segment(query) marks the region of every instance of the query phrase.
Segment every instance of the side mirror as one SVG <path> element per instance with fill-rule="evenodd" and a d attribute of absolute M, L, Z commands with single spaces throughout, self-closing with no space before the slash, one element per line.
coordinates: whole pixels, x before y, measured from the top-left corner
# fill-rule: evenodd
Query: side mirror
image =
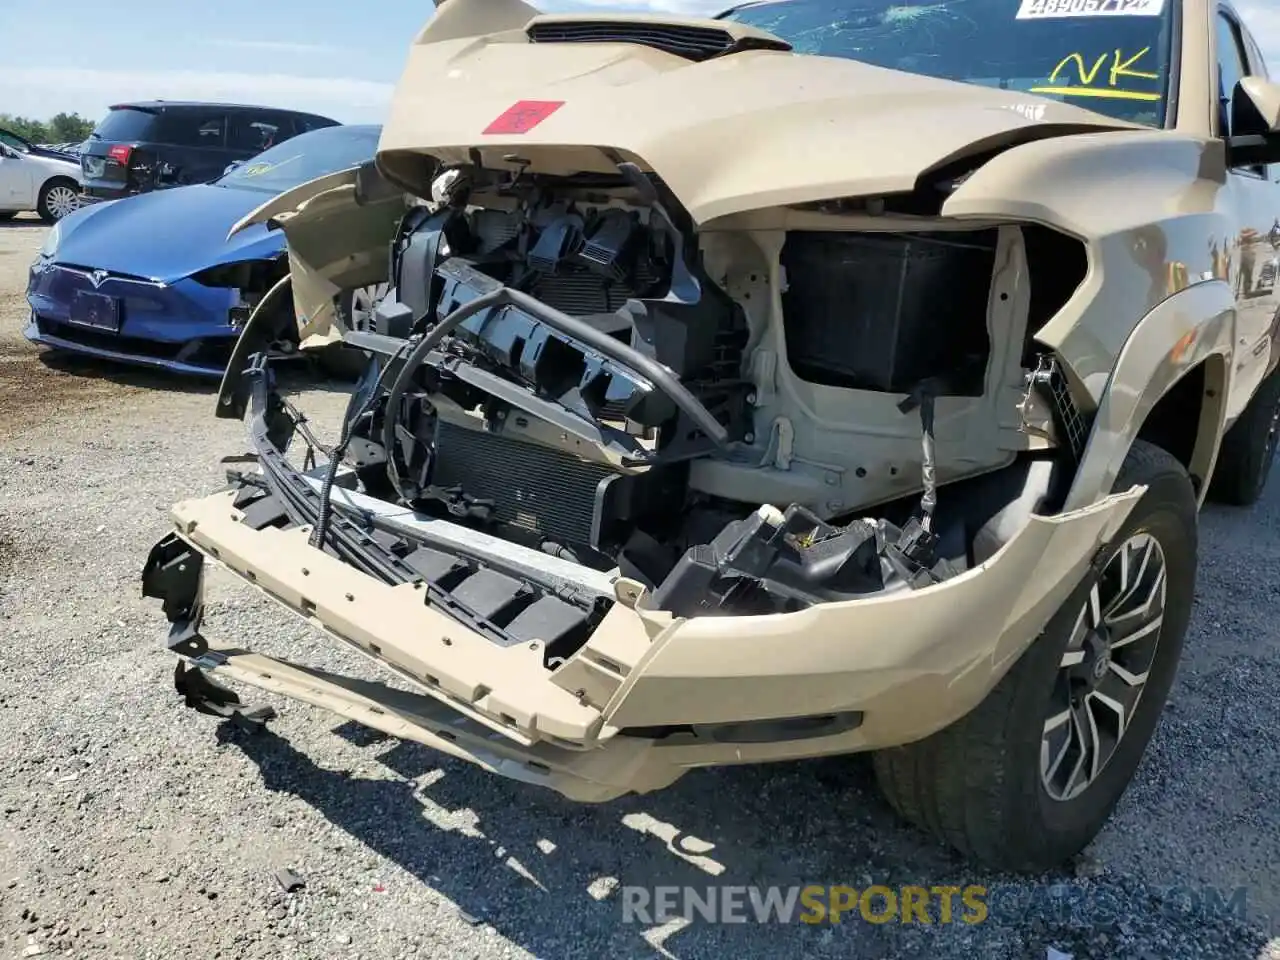
<path fill-rule="evenodd" d="M 1246 77 L 1238 83 L 1233 93 L 1231 104 L 1231 136 L 1227 143 L 1231 166 L 1241 166 L 1280 163 L 1280 85 L 1259 77 Z"/>

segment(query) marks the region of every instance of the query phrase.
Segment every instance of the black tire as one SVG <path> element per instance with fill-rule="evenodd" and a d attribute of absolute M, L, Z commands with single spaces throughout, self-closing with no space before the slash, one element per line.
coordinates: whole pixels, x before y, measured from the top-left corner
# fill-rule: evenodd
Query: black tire
<path fill-rule="evenodd" d="M 66 211 L 59 213 L 57 209 L 50 206 L 52 198 L 60 196 L 68 189 L 77 195 L 79 194 L 79 185 L 72 179 L 64 177 L 56 177 L 43 184 L 38 199 L 37 211 L 42 221 L 47 224 L 55 223 L 71 211 Z"/>
<path fill-rule="evenodd" d="M 1123 736 L 1096 778 L 1077 797 L 1053 800 L 1042 778 L 1041 743 L 1063 659 L 1083 606 L 1088 602 L 1094 577 L 1081 584 L 1035 642 L 980 705 L 955 724 L 919 742 L 878 752 L 873 757 L 878 784 L 889 802 L 904 819 L 928 831 L 972 859 L 1002 870 L 1037 873 L 1054 868 L 1081 851 L 1099 832 L 1134 775 L 1161 714 L 1175 675 L 1190 614 L 1196 576 L 1197 504 L 1193 487 L 1183 466 L 1163 449 L 1136 441 L 1114 486 L 1119 491 L 1140 484 L 1148 486 L 1102 563 L 1135 535 L 1148 534 L 1162 547 L 1167 577 L 1163 618 L 1147 680 Z"/>
<path fill-rule="evenodd" d="M 1271 373 L 1259 387 L 1241 415 L 1224 436 L 1208 493 L 1209 498 L 1218 503 L 1236 506 L 1249 506 L 1258 501 L 1265 489 L 1280 439 L 1280 369 Z"/>

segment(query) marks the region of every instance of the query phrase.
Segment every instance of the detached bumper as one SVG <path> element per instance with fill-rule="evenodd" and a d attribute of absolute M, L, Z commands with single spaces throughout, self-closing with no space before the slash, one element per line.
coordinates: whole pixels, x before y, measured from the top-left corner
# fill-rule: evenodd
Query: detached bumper
<path fill-rule="evenodd" d="M 423 743 L 504 776 L 546 786 L 576 800 L 596 801 L 665 787 L 691 767 L 802 758 L 881 748 L 922 738 L 960 718 L 978 703 L 1091 571 L 1091 561 L 1119 529 L 1144 489 L 1136 488 L 1080 511 L 1032 521 L 985 565 L 922 590 L 820 606 L 785 615 L 677 619 L 651 609 L 626 580 L 616 584 L 617 600 L 582 647 L 554 669 L 547 668 L 540 642 L 507 647 L 463 625 L 414 583 L 389 585 L 308 544 L 308 527 L 254 529 L 229 492 L 181 503 L 171 511 L 176 531 L 153 549 L 144 577 L 144 593 L 162 600 L 171 623 L 169 648 L 200 670 L 309 703 L 395 736 Z M 362 651 L 409 683 L 413 692 L 291 665 L 244 650 L 213 647 L 200 635 L 204 557 L 220 564 L 315 626 Z"/>

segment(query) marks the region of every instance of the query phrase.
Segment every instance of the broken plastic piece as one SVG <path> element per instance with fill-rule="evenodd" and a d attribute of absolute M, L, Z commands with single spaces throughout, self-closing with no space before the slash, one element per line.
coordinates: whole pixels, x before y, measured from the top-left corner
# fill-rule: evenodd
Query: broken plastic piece
<path fill-rule="evenodd" d="M 883 551 L 883 557 L 897 575 L 914 589 L 932 585 L 956 575 L 957 571 L 948 561 L 937 559 L 939 537 L 931 531 L 926 529 L 920 520 L 912 517 L 892 542 L 886 541 Z M 892 529 L 892 524 L 882 524 L 883 531 Z"/>
<path fill-rule="evenodd" d="M 283 890 L 287 893 L 292 893 L 305 888 L 306 884 L 305 880 L 291 868 L 284 867 L 275 871 L 275 878 Z"/>
<path fill-rule="evenodd" d="M 187 706 L 201 713 L 229 720 L 240 729 L 253 733 L 260 732 L 268 721 L 275 718 L 277 714 L 271 706 L 249 708 L 242 704 L 238 695 L 233 691 L 213 681 L 199 667 L 189 667 L 180 660 L 175 669 L 174 680 L 175 689 L 182 695 Z"/>
<path fill-rule="evenodd" d="M 805 508 L 794 503 L 783 514 L 766 505 L 745 519 L 728 524 L 710 544 L 697 545 L 689 549 L 654 593 L 654 606 L 684 617 L 720 611 L 732 605 L 737 613 L 749 609 L 797 609 L 839 596 L 857 595 L 883 587 L 875 551 L 877 530 L 870 524 L 858 521 L 842 529 L 827 523 Z"/>

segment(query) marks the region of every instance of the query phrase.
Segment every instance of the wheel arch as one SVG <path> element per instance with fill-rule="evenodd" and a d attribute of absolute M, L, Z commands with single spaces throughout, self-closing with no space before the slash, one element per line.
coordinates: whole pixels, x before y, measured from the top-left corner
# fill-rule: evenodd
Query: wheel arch
<path fill-rule="evenodd" d="M 1198 501 L 1203 502 L 1222 437 L 1232 373 L 1230 361 L 1235 329 L 1235 300 L 1229 285 L 1219 280 L 1194 284 L 1159 304 L 1133 328 L 1118 358 L 1101 397 L 1083 454 L 1063 509 L 1078 509 L 1109 493 L 1133 442 L 1140 438 L 1160 446 L 1183 462 L 1196 485 Z"/>
<path fill-rule="evenodd" d="M 57 218 L 52 216 L 45 206 L 48 195 L 56 187 L 66 185 L 79 196 L 82 189 L 81 185 L 73 176 L 63 173 L 55 173 L 40 182 L 34 198 L 36 211 L 47 224 L 55 222 Z"/>
<path fill-rule="evenodd" d="M 1140 426 L 1135 438 L 1145 440 L 1169 452 L 1187 469 L 1197 493 L 1198 502 L 1203 504 L 1223 438 L 1228 384 L 1228 363 L 1224 354 L 1209 354 L 1181 375 L 1152 406 Z"/>
<path fill-rule="evenodd" d="M 47 177 L 41 182 L 37 192 L 37 198 L 43 195 L 46 190 L 59 183 L 65 183 L 73 188 L 78 192 L 81 190 L 81 184 L 71 175 L 64 173 L 54 173 Z"/>

